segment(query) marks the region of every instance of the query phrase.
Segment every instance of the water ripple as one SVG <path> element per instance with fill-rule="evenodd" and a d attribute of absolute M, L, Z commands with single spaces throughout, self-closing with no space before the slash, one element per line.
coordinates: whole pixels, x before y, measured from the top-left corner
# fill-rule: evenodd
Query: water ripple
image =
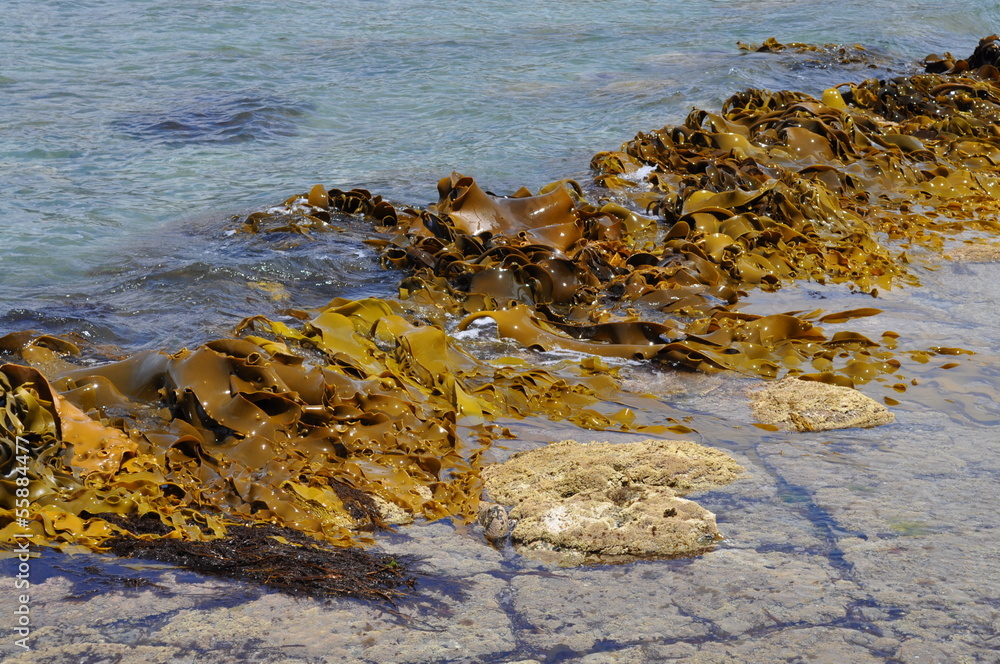
<path fill-rule="evenodd" d="M 179 145 L 189 143 L 219 143 L 228 144 L 262 140 L 273 140 L 297 135 L 297 121 L 306 115 L 306 106 L 279 97 L 252 93 L 217 93 L 198 95 L 169 108 L 140 112 L 113 121 L 112 126 L 118 131 L 140 140 L 150 140 L 167 145 Z"/>

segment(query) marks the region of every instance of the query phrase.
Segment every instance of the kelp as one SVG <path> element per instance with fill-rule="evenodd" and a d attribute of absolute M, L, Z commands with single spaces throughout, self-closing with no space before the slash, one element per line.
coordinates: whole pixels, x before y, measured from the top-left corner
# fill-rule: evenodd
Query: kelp
<path fill-rule="evenodd" d="M 44 541 L 54 545 L 75 544 L 94 546 L 115 533 L 105 522 L 78 516 L 81 505 L 69 505 L 67 509 L 52 509 L 51 500 L 86 490 L 81 476 L 87 469 L 74 469 L 73 464 L 95 455 L 76 454 L 72 443 L 66 442 L 72 427 L 63 422 L 57 404 L 62 399 L 35 368 L 11 364 L 0 365 L 0 510 L 0 541 L 9 543 L 27 535 L 33 540 Z M 102 450 L 101 441 L 117 441 L 121 432 L 107 431 L 108 436 L 102 436 L 88 423 L 83 430 L 86 435 L 76 437 L 77 444 L 89 452 Z M 88 470 L 99 472 L 108 466 L 107 460 L 115 455 L 115 445 L 110 445 L 100 462 Z"/>
<path fill-rule="evenodd" d="M 600 356 L 700 371 L 732 371 L 765 378 L 793 375 L 847 386 L 891 379 L 905 391 L 895 332 L 874 339 L 836 326 L 881 312 L 877 307 L 756 315 L 741 310 L 750 290 L 774 291 L 799 281 L 841 284 L 862 295 L 918 282 L 910 266 L 939 252 L 945 237 L 968 230 L 997 231 L 1000 102 L 992 36 L 963 65 L 926 61 L 927 74 L 838 85 L 817 98 L 798 92 L 747 90 L 730 97 L 717 112 L 694 109 L 681 124 L 639 134 L 617 150 L 593 156 L 594 183 L 566 180 L 500 197 L 458 172 L 438 182 L 438 202 L 423 208 L 397 206 L 364 189 L 341 190 L 318 184 L 274 207 L 237 218 L 237 231 L 304 240 L 365 218 L 384 267 L 403 270 L 399 301 L 337 299 L 315 311 L 288 310 L 280 321 L 251 315 L 230 336 L 172 354 L 148 352 L 98 366 L 80 366 L 80 347 L 60 338 L 17 333 L 0 339 L 0 350 L 22 364 L 0 367 L 0 396 L 3 406 L 4 479 L 0 480 L 0 542 L 26 526 L 37 543 L 106 547 L 141 552 L 157 545 L 136 543 L 168 539 L 176 556 L 203 556 L 200 543 L 238 535 L 245 526 L 290 528 L 326 545 L 344 547 L 371 541 L 367 533 L 414 517 L 474 519 L 479 501 L 481 453 L 504 432 L 494 422 L 538 414 L 592 428 L 635 428 L 633 411 L 614 403 L 620 391 Z M 478 359 L 454 338 L 485 322 L 521 346 L 578 358 L 568 370 Z M 17 437 L 29 441 L 31 501 L 23 523 L 16 522 L 14 448 Z M 146 518 L 161 525 L 141 534 L 104 513 Z M 961 349 L 907 351 L 915 362 Z M 767 41 L 765 51 L 809 48 Z M 233 552 L 235 539 L 217 545 Z"/>
<path fill-rule="evenodd" d="M 808 62 L 815 65 L 822 66 L 861 64 L 871 67 L 877 66 L 872 63 L 873 55 L 860 44 L 847 45 L 841 44 L 824 44 L 820 45 L 796 42 L 781 43 L 772 37 L 759 44 L 737 42 L 738 48 L 744 51 L 755 53 L 781 53 L 786 52 L 809 55 Z"/>
<path fill-rule="evenodd" d="M 838 371 L 849 380 L 862 382 L 895 368 L 890 353 L 877 342 L 839 332 L 829 335 L 816 323 L 837 324 L 851 317 L 834 313 L 815 321 L 795 313 L 765 317 L 737 312 L 748 288 L 775 289 L 793 280 L 808 278 L 852 283 L 855 288 L 891 287 L 894 277 L 905 277 L 905 266 L 873 238 L 858 237 L 855 226 L 826 224 L 822 233 L 800 213 L 796 222 L 781 223 L 757 213 L 734 215 L 723 206 L 747 205 L 782 188 L 770 182 L 763 192 L 713 194 L 702 189 L 691 193 L 671 227 L 608 199 L 594 205 L 585 199 L 581 185 L 571 181 L 553 183 L 535 195 L 523 190 L 504 198 L 483 191 L 472 178 L 454 174 L 438 182 L 439 203 L 426 209 L 404 208 L 387 215 L 388 203 L 366 191 L 323 190 L 331 206 L 340 201 L 353 212 L 371 219 L 387 236 L 370 242 L 381 249 L 384 265 L 408 270 L 400 289 L 403 300 L 466 316 L 457 324 L 459 332 L 485 316 L 495 321 L 500 334 L 533 349 L 567 351 L 607 357 L 650 360 L 696 370 L 733 370 L 769 378 L 788 372 L 825 375 Z M 305 195 L 286 200 L 287 214 L 274 222 L 284 228 L 298 217 L 312 218 Z M 796 199 L 787 192 L 778 199 L 790 209 Z"/>
<path fill-rule="evenodd" d="M 924 251 L 937 252 L 948 235 L 968 230 L 997 231 L 998 90 L 988 54 L 997 48 L 993 37 L 985 39 L 970 61 L 983 64 L 966 76 L 919 75 L 836 86 L 817 99 L 804 93 L 748 90 L 729 98 L 718 113 L 694 109 L 683 124 L 637 135 L 620 150 L 594 156 L 598 200 L 590 202 L 578 182 L 556 182 L 535 194 L 523 189 L 506 198 L 483 191 L 473 179 L 456 173 L 438 183 L 438 204 L 389 212 L 389 203 L 362 190 L 326 192 L 326 198 L 294 197 L 288 209 L 321 199 L 331 210 L 365 215 L 389 235 L 379 245 L 385 265 L 407 268 L 401 295 L 469 315 L 458 328 L 485 316 L 496 321 L 500 334 L 530 347 L 650 360 L 699 370 L 728 369 L 769 378 L 789 372 L 845 384 L 864 382 L 898 367 L 888 346 L 844 330 L 830 335 L 816 323 L 839 324 L 849 318 L 835 312 L 810 318 L 797 313 L 763 317 L 740 313 L 741 301 L 750 289 L 775 290 L 797 280 L 842 284 L 876 297 L 879 290 L 918 282 L 909 265 Z M 768 41 L 752 50 L 775 52 L 788 48 L 811 52 L 832 48 Z"/>
<path fill-rule="evenodd" d="M 992 35 L 981 39 L 971 56 L 966 59 L 958 59 L 946 52 L 943 56 L 935 54 L 928 55 L 923 61 L 926 73 L 938 73 L 959 74 L 980 69 L 987 66 L 995 68 L 1000 67 L 1000 36 Z M 993 70 L 985 70 L 988 75 L 993 76 Z"/>
<path fill-rule="evenodd" d="M 452 517 L 469 521 L 476 517 L 479 494 L 479 453 L 503 432 L 487 423 L 500 417 L 522 417 L 538 413 L 592 427 L 628 426 L 630 419 L 592 409 L 615 388 L 607 376 L 580 371 L 574 375 L 482 362 L 458 348 L 440 327 L 412 323 L 398 304 L 372 299 L 356 301 L 337 299 L 321 310 L 295 313 L 307 319 L 300 326 L 253 316 L 237 326 L 236 336 L 172 354 L 143 352 L 116 363 L 58 372 L 50 384 L 36 369 L 6 364 L 1 395 L 9 411 L 5 441 L 30 436 L 40 459 L 31 475 L 32 511 L 26 518 L 36 541 L 59 545 L 63 541 L 49 522 L 108 512 L 153 514 L 170 527 L 171 536 L 200 541 L 227 533 L 227 520 L 271 523 L 305 532 L 334 545 L 346 546 L 371 540 L 362 534 L 387 525 L 387 520 Z M 93 530 L 91 546 L 115 531 L 92 518 L 83 525 Z M 6 505 L 13 505 L 14 490 L 10 483 L 0 482 Z M 0 515 L 13 529 L 13 511 L 3 510 Z"/>

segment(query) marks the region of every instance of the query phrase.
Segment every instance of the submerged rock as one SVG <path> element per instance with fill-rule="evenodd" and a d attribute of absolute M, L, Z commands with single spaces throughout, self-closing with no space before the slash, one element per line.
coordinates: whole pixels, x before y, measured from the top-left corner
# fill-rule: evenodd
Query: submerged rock
<path fill-rule="evenodd" d="M 484 486 L 494 500 L 514 506 L 509 515 L 516 524 L 510 534 L 514 543 L 532 549 L 559 549 L 592 554 L 652 556 L 699 553 L 721 539 L 713 513 L 679 495 L 727 484 L 741 475 L 744 469 L 725 453 L 687 441 L 650 440 L 633 443 L 581 443 L 569 440 L 514 455 L 506 462 L 483 470 Z"/>
<path fill-rule="evenodd" d="M 973 244 L 962 244 L 951 247 L 946 250 L 946 257 L 956 261 L 971 263 L 983 263 L 1000 262 L 1000 245 L 991 243 L 975 243 Z"/>
<path fill-rule="evenodd" d="M 894 422 L 895 416 L 887 408 L 852 388 L 790 377 L 770 383 L 762 389 L 750 393 L 754 417 L 763 423 L 782 426 L 800 431 L 819 431 L 859 427 L 868 428 Z"/>

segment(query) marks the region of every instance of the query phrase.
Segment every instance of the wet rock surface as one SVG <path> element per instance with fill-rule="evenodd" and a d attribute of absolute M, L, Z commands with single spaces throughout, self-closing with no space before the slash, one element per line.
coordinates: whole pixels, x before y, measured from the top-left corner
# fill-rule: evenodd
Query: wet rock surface
<path fill-rule="evenodd" d="M 966 426 L 943 430 L 924 415 L 904 413 L 899 427 L 853 431 L 831 440 L 829 433 L 771 433 L 733 457 L 748 469 L 749 477 L 698 496 L 704 507 L 717 513 L 726 536 L 713 553 L 693 558 L 562 568 L 487 545 L 478 527 L 441 522 L 413 525 L 381 544 L 386 553 L 426 555 L 419 597 L 394 609 L 347 600 L 296 600 L 232 582 L 179 577 L 176 571 L 144 571 L 158 586 L 86 593 L 86 573 L 58 573 L 33 587 L 33 651 L 21 654 L 5 642 L 0 651 L 11 662 L 117 661 L 242 662 L 560 662 L 774 662 L 802 657 L 819 662 L 995 662 L 999 614 L 994 597 L 1000 581 L 991 560 L 1000 519 L 994 509 L 997 481 L 985 472 L 1000 465 L 989 428 Z"/>
<path fill-rule="evenodd" d="M 959 244 L 946 249 L 946 254 L 949 259 L 957 261 L 973 263 L 990 262 L 1000 262 L 1000 245 L 989 243 L 971 243 L 969 244 Z"/>
<path fill-rule="evenodd" d="M 852 388 L 790 378 L 786 378 L 769 384 L 761 389 L 751 392 L 753 416 L 762 423 L 778 425 L 800 431 L 820 431 L 858 427 L 866 428 L 892 423 L 896 418 L 887 408 Z"/>

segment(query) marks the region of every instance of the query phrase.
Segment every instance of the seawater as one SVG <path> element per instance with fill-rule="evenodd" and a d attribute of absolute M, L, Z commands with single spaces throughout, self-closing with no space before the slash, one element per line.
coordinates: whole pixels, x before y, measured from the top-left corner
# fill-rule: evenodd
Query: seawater
<path fill-rule="evenodd" d="M 435 182 L 454 170 L 473 176 L 486 188 L 502 194 L 568 177 L 586 180 L 590 156 L 646 130 L 681 121 L 692 105 L 714 110 L 732 93 L 750 87 L 818 92 L 837 83 L 908 72 L 923 55 L 947 50 L 964 57 L 1000 18 L 997 2 L 890 2 L 687 1 L 666 3 L 643 0 L 511 3 L 489 0 L 465 6 L 423 1 L 270 2 L 84 0 L 75 2 L 5 1 L 0 23 L 0 172 L 4 212 L 0 232 L 0 333 L 30 328 L 48 332 L 78 332 L 131 349 L 187 346 L 219 333 L 246 315 L 271 312 L 274 300 L 246 282 L 282 283 L 300 307 L 335 297 L 392 294 L 397 277 L 381 272 L 358 227 L 304 246 L 282 248 L 225 235 L 224 219 L 236 211 L 273 204 L 318 182 L 337 188 L 365 187 L 401 204 L 424 205 L 436 199 Z M 770 55 L 741 53 L 736 42 L 760 42 L 770 36 L 786 42 L 863 44 L 872 54 L 869 64 L 818 66 L 795 54 Z"/>

